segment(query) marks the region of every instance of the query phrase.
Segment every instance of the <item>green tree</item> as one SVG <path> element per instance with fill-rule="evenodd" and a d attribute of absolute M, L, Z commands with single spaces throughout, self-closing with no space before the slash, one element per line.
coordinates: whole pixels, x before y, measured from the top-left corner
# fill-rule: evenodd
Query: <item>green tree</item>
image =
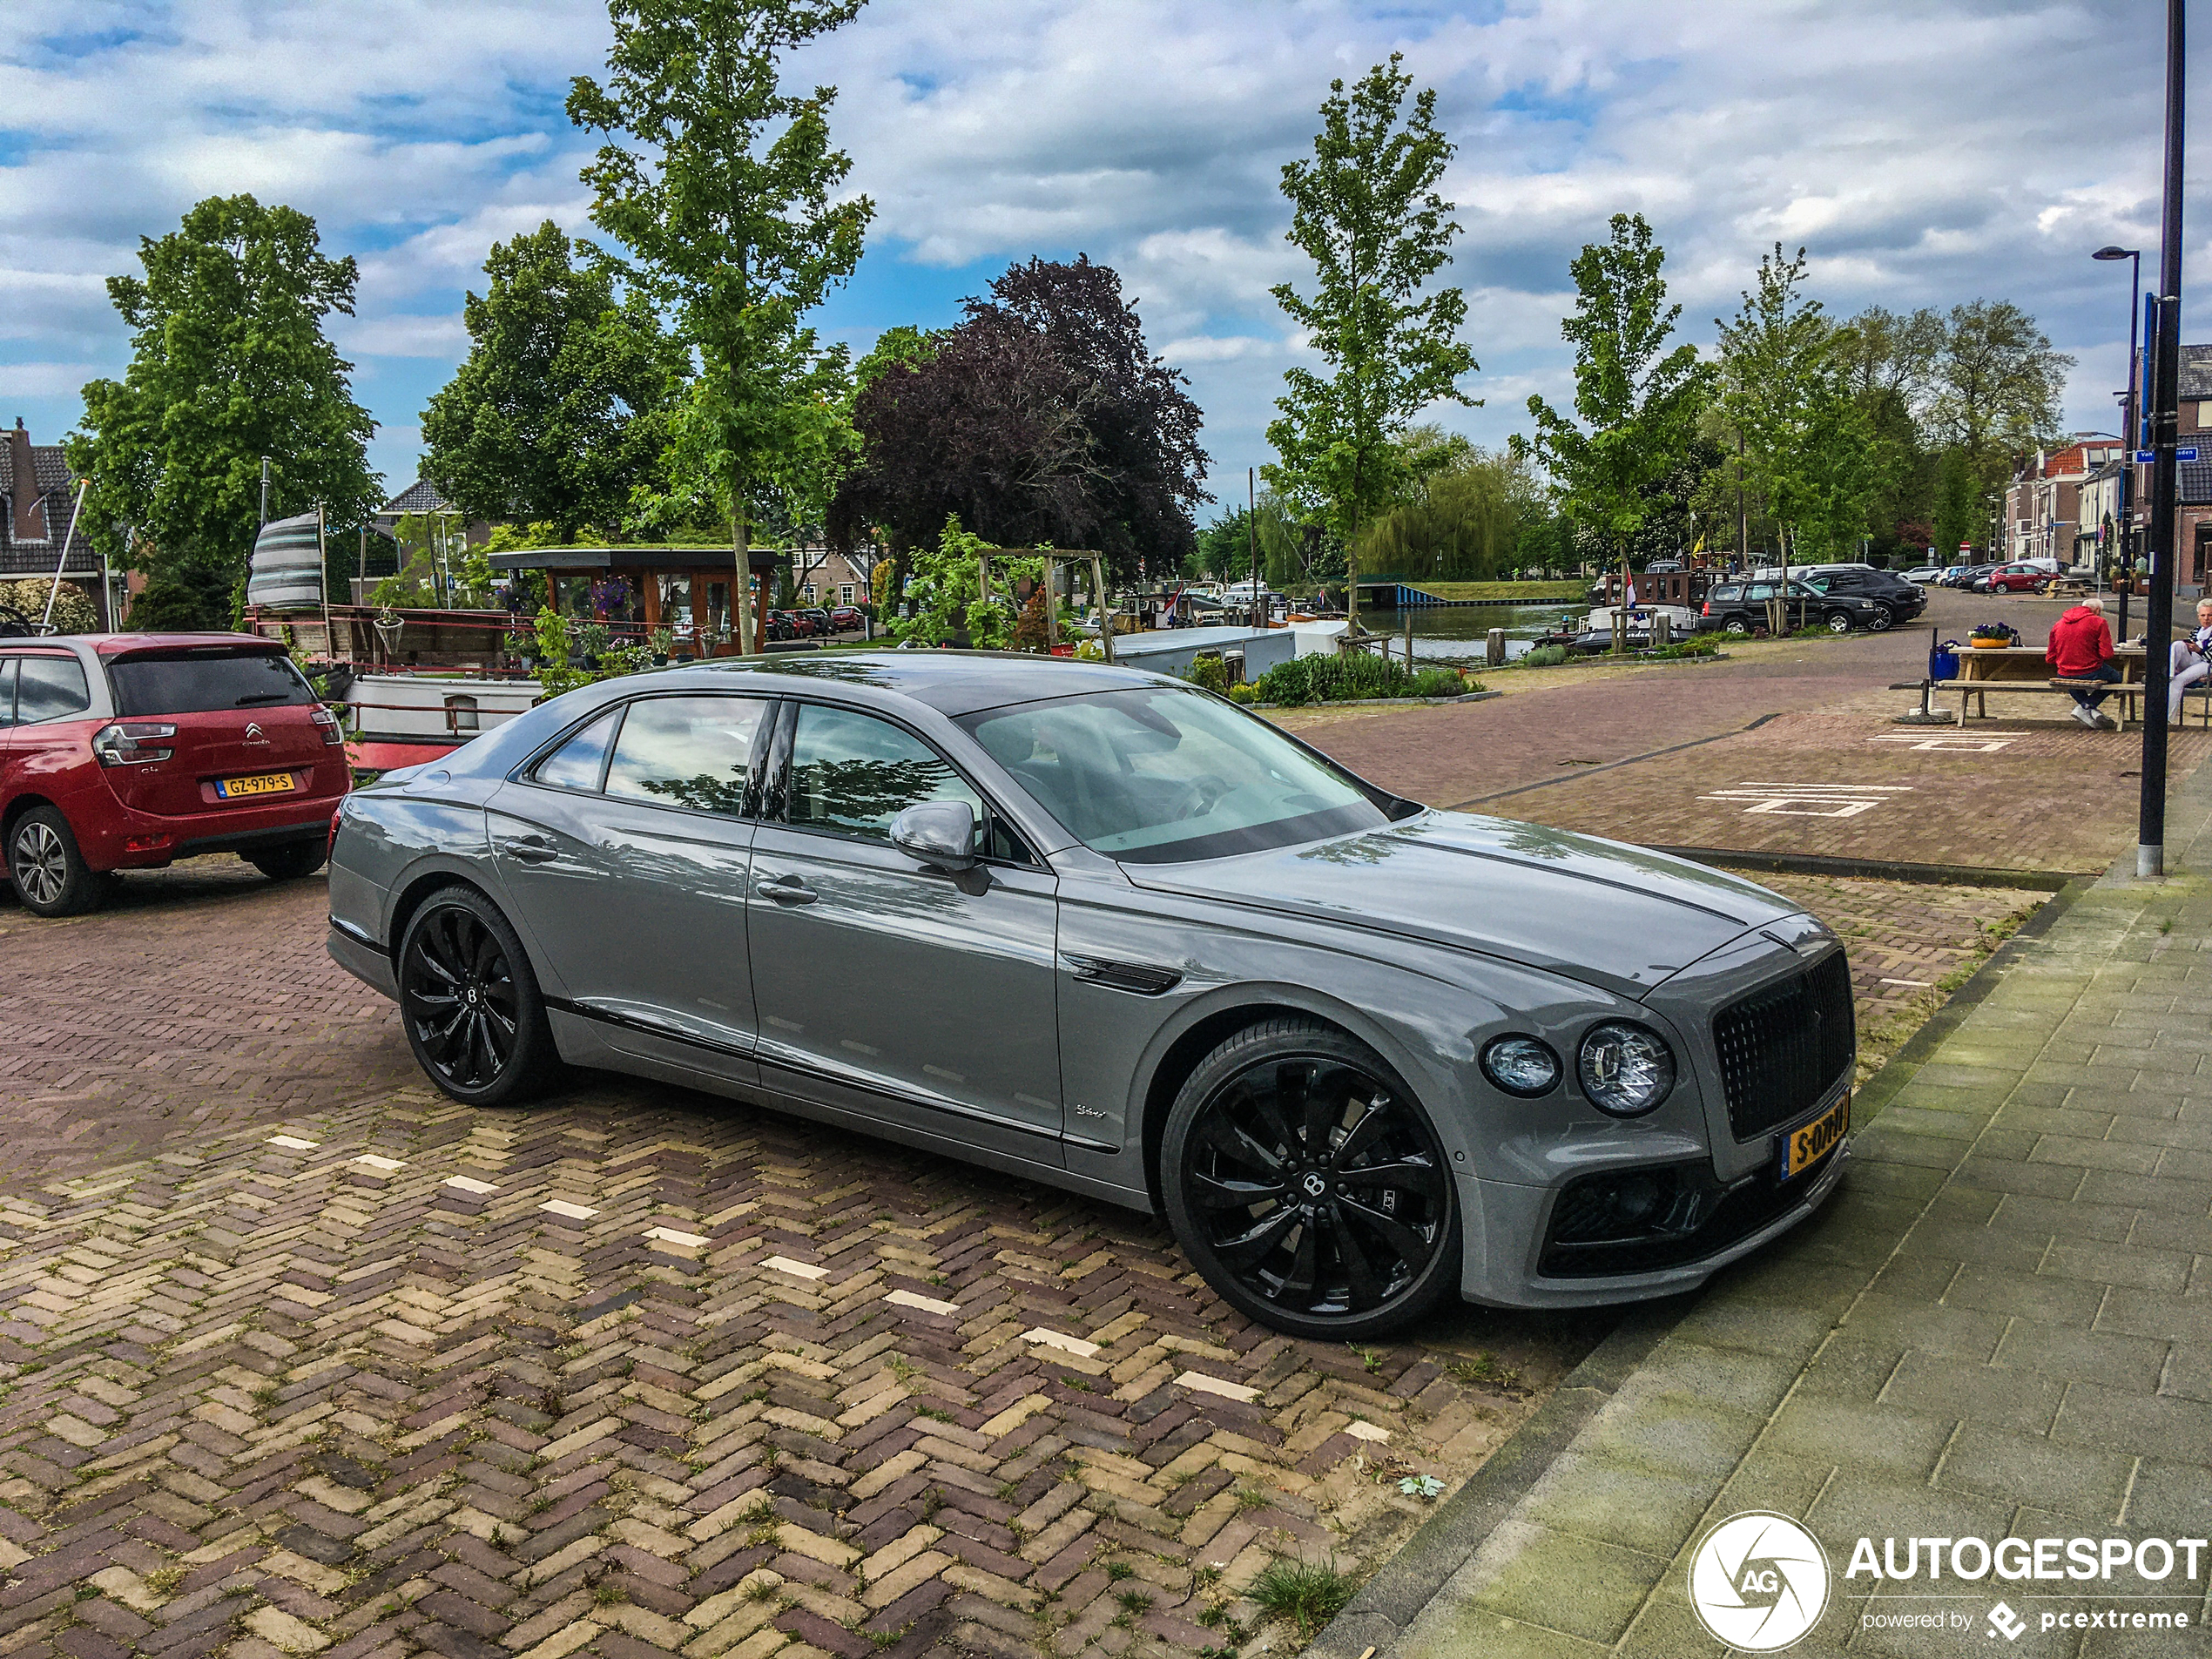
<path fill-rule="evenodd" d="M 1936 465 L 1931 557 L 1934 563 L 1948 564 L 1960 559 L 1959 547 L 1985 540 L 1989 518 L 1982 510 L 1973 461 L 1961 446 L 1949 445 L 1941 451 Z"/>
<path fill-rule="evenodd" d="M 71 467 L 92 481 L 83 519 L 94 543 L 120 563 L 130 558 L 124 526 L 135 533 L 135 557 L 148 583 L 132 609 L 138 628 L 218 629 L 232 622 L 260 521 L 261 457 L 273 461 L 270 517 L 299 513 L 321 501 L 332 526 L 364 523 L 379 500 L 381 479 L 368 467 L 365 448 L 374 423 L 350 395 L 349 369 L 322 331 L 330 314 L 351 314 L 358 273 L 354 260 L 324 258 L 314 219 L 287 206 L 265 207 L 250 195 L 206 199 L 185 213 L 177 232 L 140 241 L 143 277 L 111 276 L 106 285 L 111 301 L 132 331 L 132 358 L 122 380 L 98 379 L 84 387 L 84 415 L 64 444 Z"/>
<path fill-rule="evenodd" d="M 586 525 L 610 528 L 621 523 L 634 489 L 650 477 L 666 435 L 664 416 L 685 379 L 689 366 L 640 290 L 617 295 L 616 268 L 606 260 L 577 258 L 577 246 L 549 219 L 538 229 L 493 246 L 483 267 L 490 283 L 485 295 L 467 294 L 463 316 L 473 344 L 469 354 L 422 414 L 426 473 L 469 517 L 550 522 L 564 544 Z"/>
<path fill-rule="evenodd" d="M 1642 215 L 1615 215 L 1607 243 L 1586 245 L 1571 266 L 1577 293 L 1575 314 L 1562 321 L 1561 334 L 1576 347 L 1575 413 L 1581 423 L 1552 409 L 1541 395 L 1531 395 L 1527 408 L 1537 426 L 1534 440 L 1515 439 L 1521 452 L 1533 454 L 1558 482 L 1568 509 L 1581 529 L 1605 539 L 1613 556 L 1625 555 L 1655 509 L 1654 489 L 1679 470 L 1688 458 L 1710 387 L 1710 373 L 1689 342 L 1664 351 L 1682 307 L 1667 305 L 1662 251 Z"/>
<path fill-rule="evenodd" d="M 900 643 L 934 647 L 964 632 L 972 649 L 1003 649 L 1013 641 L 1017 620 L 1009 604 L 1001 602 L 1022 576 L 1042 583 L 1048 565 L 1044 559 L 996 559 L 993 564 L 993 586 L 998 597 L 984 598 L 981 583 L 981 556 L 989 547 L 983 538 L 963 529 L 957 516 L 948 517 L 935 550 L 915 550 L 906 597 L 912 605 L 912 616 L 890 618 L 887 631 Z"/>
<path fill-rule="evenodd" d="M 1958 443 L 1977 460 L 1993 455 L 2000 459 L 2032 448 L 2057 428 L 2066 374 L 2076 360 L 2055 350 L 2031 316 L 2013 302 L 1977 300 L 1952 307 L 1932 370 L 1928 422 L 1939 440 Z"/>
<path fill-rule="evenodd" d="M 1485 580 L 1514 562 L 1521 522 L 1531 493 L 1524 487 L 1526 462 L 1512 451 L 1488 452 L 1434 426 L 1423 426 L 1407 434 L 1406 466 L 1412 480 L 1400 503 L 1369 523 L 1352 550 L 1364 567 L 1439 580 Z"/>
<path fill-rule="evenodd" d="M 802 96 L 782 91 L 778 67 L 785 53 L 856 16 L 863 0 L 610 0 L 614 31 L 604 84 L 577 77 L 566 105 L 573 122 L 610 137 L 582 175 L 594 191 L 593 220 L 630 251 L 635 282 L 675 317 L 679 339 L 698 354 L 699 371 L 677 417 L 664 511 L 692 517 L 711 500 L 731 522 L 740 600 L 748 592 L 750 527 L 763 486 L 803 502 L 826 497 L 828 469 L 848 446 L 843 415 L 847 355 L 842 345 L 823 346 L 804 319 L 856 267 L 873 206 L 866 197 L 833 199 L 852 164 L 830 141 L 827 115 L 836 91 L 822 85 Z M 751 605 L 739 604 L 741 649 L 758 640 Z"/>
<path fill-rule="evenodd" d="M 1400 73 L 1401 54 L 1394 54 L 1346 93 L 1343 80 L 1332 81 L 1311 158 L 1284 166 L 1281 188 L 1294 207 L 1288 239 L 1314 260 L 1318 287 L 1310 300 L 1287 282 L 1271 290 L 1276 301 L 1305 334 L 1331 371 L 1326 377 L 1293 367 L 1266 435 L 1279 460 L 1263 469 L 1271 487 L 1347 550 L 1368 521 L 1396 502 L 1407 476 L 1399 439 L 1421 412 L 1442 400 L 1473 405 L 1456 383 L 1479 365 L 1458 336 L 1467 314 L 1464 295 L 1455 286 L 1423 292 L 1449 256 L 1453 206 L 1435 190 L 1455 149 L 1434 124 L 1435 91 L 1420 91 L 1408 116 L 1403 106 L 1413 78 Z M 1357 565 L 1346 573 L 1356 608 Z"/>

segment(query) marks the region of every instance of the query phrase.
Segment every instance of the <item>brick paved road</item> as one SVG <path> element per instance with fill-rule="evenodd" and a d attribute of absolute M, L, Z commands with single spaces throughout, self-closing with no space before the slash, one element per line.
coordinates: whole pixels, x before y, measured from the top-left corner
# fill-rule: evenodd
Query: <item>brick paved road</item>
<path fill-rule="evenodd" d="M 470 1114 L 422 1085 L 388 1010 L 320 957 L 321 883 L 269 886 L 213 860 L 132 884 L 118 913 L 53 924 L 0 907 L 10 968 L 0 1050 L 0 1651 L 370 1654 L 761 1653 L 1197 1651 L 1251 1609 L 1231 1597 L 1274 1554 L 1371 1567 L 1424 1511 L 1382 1477 L 1426 1471 L 1456 1485 L 1609 1323 L 1456 1311 L 1412 1341 L 1360 1353 L 1280 1339 L 1240 1321 L 1191 1278 L 1157 1222 L 867 1140 L 649 1085 L 603 1079 L 529 1113 Z M 1896 1002 L 1874 968 L 1935 979 L 2021 895 L 1799 881 L 1803 898 L 1854 938 L 1864 1022 Z"/>

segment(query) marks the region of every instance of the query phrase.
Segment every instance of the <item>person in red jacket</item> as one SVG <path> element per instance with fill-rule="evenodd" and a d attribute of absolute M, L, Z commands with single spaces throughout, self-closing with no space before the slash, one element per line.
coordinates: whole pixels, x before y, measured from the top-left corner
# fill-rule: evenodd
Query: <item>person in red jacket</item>
<path fill-rule="evenodd" d="M 2093 597 L 2067 610 L 2052 627 L 2045 656 L 2058 677 L 2117 684 L 2123 677 L 2113 663 L 2114 644 L 2101 599 Z M 2107 692 L 2101 687 L 2094 690 L 2073 690 L 2075 718 L 2095 729 L 2116 729 L 2115 723 L 2098 711 Z"/>

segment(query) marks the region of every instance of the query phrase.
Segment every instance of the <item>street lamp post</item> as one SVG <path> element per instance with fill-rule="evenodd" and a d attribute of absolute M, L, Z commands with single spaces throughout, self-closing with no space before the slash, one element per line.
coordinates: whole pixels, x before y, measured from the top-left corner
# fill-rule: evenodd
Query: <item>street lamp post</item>
<path fill-rule="evenodd" d="M 2169 667 L 2178 484 L 2176 452 L 2184 167 L 2185 0 L 2168 0 L 2167 71 L 2161 252 L 2151 398 L 2153 465 L 2149 539 L 2151 570 L 2147 615 L 2144 709 L 2137 867 L 2138 879 L 2160 878 L 2163 871 L 2168 748 L 2167 691 Z"/>
<path fill-rule="evenodd" d="M 2139 345 L 2137 330 L 2141 312 L 2140 272 L 2141 252 L 2108 245 L 2091 255 L 2099 261 L 2115 261 L 2124 259 L 2131 262 L 2130 337 L 2128 388 L 2122 395 L 2123 465 L 2120 479 L 2121 497 L 2116 531 L 2117 548 L 2103 550 L 2107 559 L 2116 550 L 2124 567 L 2132 576 L 2133 510 L 2131 498 L 2136 450 L 2140 436 L 2139 408 Z M 2128 586 L 2120 589 L 2120 635 L 2124 638 L 2127 630 Z"/>

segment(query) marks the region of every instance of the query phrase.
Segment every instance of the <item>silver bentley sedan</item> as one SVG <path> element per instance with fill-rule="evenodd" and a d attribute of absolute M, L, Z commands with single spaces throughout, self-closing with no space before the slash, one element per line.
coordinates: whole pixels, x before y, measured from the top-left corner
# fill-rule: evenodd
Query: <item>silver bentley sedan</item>
<path fill-rule="evenodd" d="M 1804 1218 L 1833 1190 L 1844 1161 L 1856 1042 L 1844 950 L 1819 922 L 1758 886 L 1641 849 L 1502 819 L 1430 810 L 1368 784 L 1265 721 L 1182 682 L 1103 665 L 984 654 L 911 651 L 728 660 L 609 681 L 555 698 L 431 765 L 388 775 L 346 799 L 331 861 L 331 955 L 398 1003 L 415 1057 L 448 1096 L 489 1108 L 527 1102 L 560 1063 L 625 1072 L 873 1133 L 1166 1216 L 1194 1265 L 1243 1314 L 1296 1335 L 1349 1339 L 1403 1325 L 1449 1295 L 1516 1307 L 1602 1303 L 1683 1291 Z"/>

